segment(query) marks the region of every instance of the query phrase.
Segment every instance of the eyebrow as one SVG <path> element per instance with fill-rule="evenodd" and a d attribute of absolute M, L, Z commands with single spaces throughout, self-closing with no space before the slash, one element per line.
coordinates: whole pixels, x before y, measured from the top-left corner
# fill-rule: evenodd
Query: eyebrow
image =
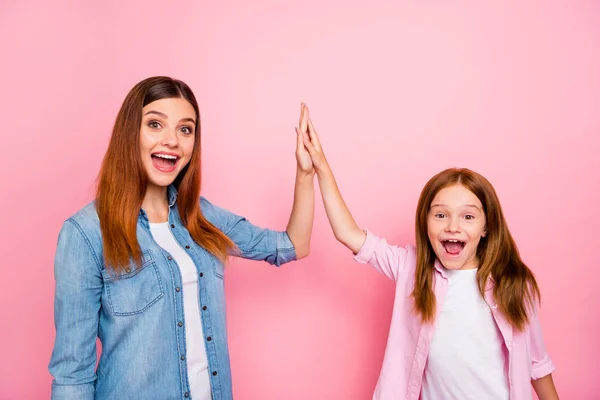
<path fill-rule="evenodd" d="M 440 207 L 447 207 L 447 205 L 443 204 L 434 204 L 429 208 Z M 470 204 L 468 204 L 464 206 L 474 208 L 478 210 L 481 210 L 479 209 L 481 208 L 476 205 Z"/>
<path fill-rule="evenodd" d="M 154 114 L 159 116 L 165 119 L 168 119 L 168 116 L 165 114 L 161 112 L 153 110 L 150 110 L 143 115 Z M 193 118 L 184 118 L 179 121 L 181 122 L 190 122 L 195 125 L 195 119 Z"/>

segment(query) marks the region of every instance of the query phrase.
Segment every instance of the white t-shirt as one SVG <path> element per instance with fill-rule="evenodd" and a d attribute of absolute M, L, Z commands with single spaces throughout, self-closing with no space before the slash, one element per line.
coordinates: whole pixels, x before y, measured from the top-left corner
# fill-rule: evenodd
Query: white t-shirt
<path fill-rule="evenodd" d="M 509 396 L 507 362 L 507 354 L 502 337 L 488 305 L 480 295 L 476 280 L 477 268 L 468 270 L 445 270 L 448 277 L 448 290 L 436 322 L 424 375 L 421 395 L 422 400 L 508 400 Z"/>
<path fill-rule="evenodd" d="M 169 223 L 150 223 L 150 228 L 152 235 L 159 246 L 168 252 L 178 264 L 182 277 L 182 289 L 184 305 L 184 324 L 186 340 L 186 357 L 191 397 L 196 400 L 211 400 L 211 390 L 207 359 L 198 298 L 198 273 L 196 267 L 191 258 L 177 242 L 169 228 Z"/>

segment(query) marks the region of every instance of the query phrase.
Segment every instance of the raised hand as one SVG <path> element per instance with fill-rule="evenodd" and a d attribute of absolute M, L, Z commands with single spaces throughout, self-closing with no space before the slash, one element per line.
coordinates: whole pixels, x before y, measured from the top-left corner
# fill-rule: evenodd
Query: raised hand
<path fill-rule="evenodd" d="M 297 161 L 297 167 L 294 191 L 294 200 L 291 213 L 286 230 L 295 250 L 297 259 L 305 258 L 310 252 L 310 244 L 314 215 L 314 179 L 315 173 L 310 155 L 304 145 L 302 132 L 306 132 L 308 128 L 308 109 L 302 102 L 299 125 L 296 129 L 297 137 L 296 157 Z"/>
<path fill-rule="evenodd" d="M 317 173 L 321 172 L 329 167 L 320 142 L 316 131 L 309 117 L 308 120 L 308 130 L 305 132 L 300 131 L 303 135 L 303 143 L 307 150 L 310 155 L 312 162 L 313 166 Z"/>
<path fill-rule="evenodd" d="M 314 174 L 313 162 L 309 153 L 304 143 L 304 135 L 307 135 L 308 129 L 308 108 L 303 102 L 301 105 L 301 110 L 299 122 L 299 126 L 296 128 L 297 138 L 296 157 L 299 170 L 305 173 L 310 174 Z"/>
<path fill-rule="evenodd" d="M 317 175 L 324 206 L 326 213 L 336 239 L 342 243 L 356 254 L 363 245 L 366 239 L 366 233 L 358 227 L 343 199 L 336 182 L 332 171 L 326 159 L 316 131 L 306 111 L 308 126 L 307 131 L 297 130 L 298 134 L 302 136 L 303 144 L 310 156 L 315 171 Z"/>

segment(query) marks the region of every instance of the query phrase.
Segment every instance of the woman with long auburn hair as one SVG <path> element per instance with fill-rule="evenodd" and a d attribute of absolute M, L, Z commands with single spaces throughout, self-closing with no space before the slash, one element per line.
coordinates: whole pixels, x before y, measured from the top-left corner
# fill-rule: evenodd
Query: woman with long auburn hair
<path fill-rule="evenodd" d="M 429 180 L 422 191 L 416 211 L 416 246 L 399 247 L 390 245 L 383 239 L 359 228 L 343 200 L 310 118 L 307 132 L 301 132 L 305 146 L 309 152 L 318 178 L 326 213 L 336 238 L 353 252 L 358 263 L 368 263 L 397 283 L 391 326 L 381 373 L 373 396 L 374 400 L 390 400 L 395 399 L 420 400 L 520 400 L 532 398 L 532 385 L 540 400 L 559 399 L 551 375 L 555 367 L 546 351 L 537 314 L 540 292 L 532 271 L 522 261 L 504 218 L 496 192 L 488 180 L 472 170 L 452 168 L 442 171 Z"/>
<path fill-rule="evenodd" d="M 117 116 L 108 148 L 101 167 L 96 199 L 66 221 L 60 231 L 55 260 L 55 315 L 56 337 L 49 368 L 53 378 L 52 399 L 178 399 L 225 400 L 233 398 L 227 339 L 223 273 L 228 254 L 278 265 L 308 256 L 314 214 L 313 165 L 300 135 L 307 130 L 308 111 L 303 104 L 297 134 L 297 170 L 293 205 L 286 231 L 281 232 L 257 227 L 244 218 L 218 207 L 201 196 L 200 141 L 200 113 L 194 94 L 184 82 L 166 77 L 151 77 L 140 82 L 128 93 Z M 101 340 L 102 348 L 99 363 L 96 357 L 96 338 Z"/>

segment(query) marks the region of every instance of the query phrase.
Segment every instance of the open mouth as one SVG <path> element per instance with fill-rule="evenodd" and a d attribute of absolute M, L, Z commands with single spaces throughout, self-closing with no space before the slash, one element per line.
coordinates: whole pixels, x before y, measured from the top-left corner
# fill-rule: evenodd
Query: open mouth
<path fill-rule="evenodd" d="M 441 242 L 447 254 L 451 256 L 459 256 L 464 248 L 466 244 L 464 241 L 456 240 L 443 240 Z"/>
<path fill-rule="evenodd" d="M 156 153 L 151 155 L 154 167 L 161 171 L 166 172 L 171 172 L 174 170 L 179 158 L 178 156 L 170 154 Z"/>

